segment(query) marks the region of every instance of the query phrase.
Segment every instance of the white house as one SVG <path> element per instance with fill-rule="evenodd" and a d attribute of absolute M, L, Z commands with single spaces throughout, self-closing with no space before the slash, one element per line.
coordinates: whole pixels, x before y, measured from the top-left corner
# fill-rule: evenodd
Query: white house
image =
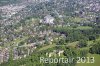
<path fill-rule="evenodd" d="M 45 16 L 43 20 L 40 20 L 40 23 L 49 24 L 54 24 L 54 18 L 50 15 L 46 15 L 48 16 Z"/>

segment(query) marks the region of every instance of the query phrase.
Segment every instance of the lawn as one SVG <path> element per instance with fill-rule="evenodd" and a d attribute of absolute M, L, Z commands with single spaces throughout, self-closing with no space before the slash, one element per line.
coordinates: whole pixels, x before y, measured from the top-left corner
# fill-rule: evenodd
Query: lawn
<path fill-rule="evenodd" d="M 84 18 L 77 17 L 73 18 L 70 18 L 71 22 L 75 22 L 80 23 L 85 20 L 87 19 Z"/>
<path fill-rule="evenodd" d="M 79 41 L 75 41 L 77 42 L 67 43 L 67 45 L 61 45 L 51 44 L 43 47 L 39 49 L 39 51 L 48 50 L 46 49 L 52 48 L 58 46 L 62 46 L 60 47 L 64 46 L 68 46 L 75 47 L 78 42 Z"/>
<path fill-rule="evenodd" d="M 38 51 L 41 51 L 46 50 L 50 48 L 52 48 L 56 46 L 56 44 L 52 44 L 45 46 L 39 49 Z"/>
<path fill-rule="evenodd" d="M 100 55 L 94 54 L 88 54 L 87 57 L 94 57 L 95 61 L 94 63 L 79 63 L 75 66 L 100 66 Z"/>
<path fill-rule="evenodd" d="M 60 26 L 55 29 L 64 30 L 74 30 L 72 29 L 79 30 L 91 30 L 92 28 L 93 27 L 85 26 L 79 26 L 75 28 L 70 26 L 66 26 L 62 27 Z"/>
<path fill-rule="evenodd" d="M 80 26 L 75 29 L 83 30 L 87 30 L 92 29 L 92 27 L 86 26 Z"/>

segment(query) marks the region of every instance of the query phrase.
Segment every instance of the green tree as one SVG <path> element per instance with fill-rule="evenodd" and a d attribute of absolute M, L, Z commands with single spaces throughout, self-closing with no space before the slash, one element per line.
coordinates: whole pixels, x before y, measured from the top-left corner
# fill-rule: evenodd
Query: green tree
<path fill-rule="evenodd" d="M 78 46 L 78 47 L 83 48 L 81 47 L 86 47 L 87 45 L 87 41 L 85 40 L 80 40 Z"/>

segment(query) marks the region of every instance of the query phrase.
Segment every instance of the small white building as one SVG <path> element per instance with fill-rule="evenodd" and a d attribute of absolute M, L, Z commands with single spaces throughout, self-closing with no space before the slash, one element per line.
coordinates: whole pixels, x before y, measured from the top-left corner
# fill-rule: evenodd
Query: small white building
<path fill-rule="evenodd" d="M 43 20 L 40 20 L 40 23 L 49 24 L 54 24 L 54 18 L 50 15 L 46 15 L 48 16 L 45 16 Z"/>

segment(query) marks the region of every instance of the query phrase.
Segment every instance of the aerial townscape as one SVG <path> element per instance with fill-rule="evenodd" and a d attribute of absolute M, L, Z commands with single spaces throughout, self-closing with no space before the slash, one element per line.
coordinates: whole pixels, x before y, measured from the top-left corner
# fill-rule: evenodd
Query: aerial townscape
<path fill-rule="evenodd" d="M 0 66 L 99 66 L 100 64 L 100 0 L 0 0 Z M 62 60 L 60 59 L 62 58 L 66 58 L 70 59 L 65 61 L 67 62 L 63 62 L 59 61 L 58 63 L 58 59 Z M 73 58 L 72 62 L 69 60 Z M 55 62 L 54 64 L 53 62 L 53 58 Z M 42 58 L 42 62 L 41 60 Z"/>

